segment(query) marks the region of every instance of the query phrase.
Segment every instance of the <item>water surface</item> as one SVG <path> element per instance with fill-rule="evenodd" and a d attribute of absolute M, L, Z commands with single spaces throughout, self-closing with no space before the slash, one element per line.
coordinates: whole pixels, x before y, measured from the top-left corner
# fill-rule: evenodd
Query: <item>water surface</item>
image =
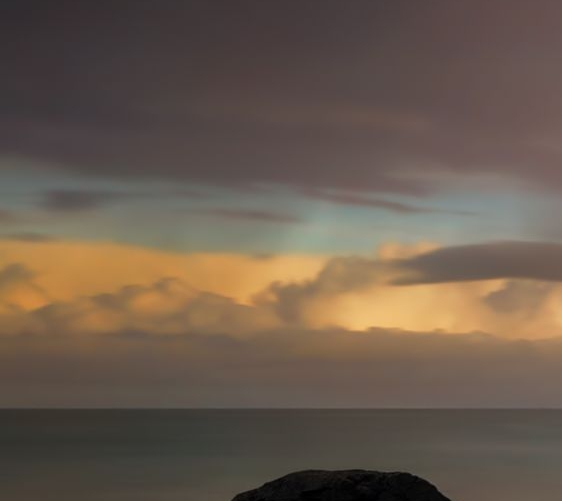
<path fill-rule="evenodd" d="M 550 501 L 562 495 L 562 411 L 554 410 L 51 410 L 0 410 L 0 500 L 13 501 L 230 501 L 233 495 L 291 471 L 310 468 L 342 469 L 355 468 L 410 471 L 427 478 L 454 501 Z"/>

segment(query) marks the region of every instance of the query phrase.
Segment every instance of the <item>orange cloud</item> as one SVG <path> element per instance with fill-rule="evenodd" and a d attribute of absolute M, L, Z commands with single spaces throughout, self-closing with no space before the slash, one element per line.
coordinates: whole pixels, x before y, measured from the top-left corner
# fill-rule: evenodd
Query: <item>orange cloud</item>
<path fill-rule="evenodd" d="M 186 331 L 227 335 L 236 338 L 244 338 L 267 330 L 285 328 L 323 329 L 334 327 L 362 331 L 373 327 L 414 331 L 483 332 L 510 338 L 542 338 L 562 335 L 562 314 L 559 305 L 562 299 L 562 285 L 523 279 L 496 278 L 487 280 L 399 285 L 403 272 L 401 264 L 435 252 L 429 243 L 403 247 L 396 244 L 382 246 L 373 257 L 354 256 L 331 258 L 320 256 L 286 256 L 258 257 L 229 254 L 176 254 L 122 245 L 67 242 L 0 242 L 0 310 L 3 334 L 27 331 L 40 333 L 99 334 L 128 331 L 175 335 Z"/>
<path fill-rule="evenodd" d="M 264 257 L 236 254 L 199 253 L 187 254 L 166 252 L 139 247 L 109 243 L 59 242 L 24 242 L 2 241 L 0 245 L 0 269 L 15 263 L 20 263 L 35 274 L 34 281 L 36 285 L 47 292 L 53 301 L 68 301 L 76 297 L 114 291 L 124 286 L 133 284 L 149 285 L 165 277 L 178 278 L 196 289 L 231 297 L 241 302 L 248 302 L 251 295 L 275 281 L 294 281 L 312 277 L 319 271 L 328 258 L 324 256 L 288 255 Z M 27 300 L 19 303 L 27 305 Z"/>

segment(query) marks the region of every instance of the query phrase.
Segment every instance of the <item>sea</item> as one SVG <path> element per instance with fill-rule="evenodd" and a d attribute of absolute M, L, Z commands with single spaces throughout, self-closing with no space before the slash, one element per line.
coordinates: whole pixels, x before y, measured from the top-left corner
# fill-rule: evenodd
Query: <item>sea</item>
<path fill-rule="evenodd" d="M 308 469 L 364 469 L 411 472 L 428 480 L 453 501 L 549 501 L 562 498 L 562 410 L 312 410 L 0 410 L 0 501 L 230 501 L 236 494 L 293 471 Z"/>

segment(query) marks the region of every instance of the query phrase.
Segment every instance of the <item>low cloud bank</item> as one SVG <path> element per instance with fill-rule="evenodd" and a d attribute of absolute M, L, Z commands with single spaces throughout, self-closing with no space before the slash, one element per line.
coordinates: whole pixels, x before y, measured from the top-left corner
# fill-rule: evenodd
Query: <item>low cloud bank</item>
<path fill-rule="evenodd" d="M 562 285 L 555 280 L 538 280 L 541 270 L 553 268 L 559 247 L 521 244 L 493 244 L 452 248 L 383 248 L 377 257 L 341 257 L 328 260 L 314 277 L 273 281 L 245 300 L 221 293 L 218 278 L 213 292 L 193 286 L 181 277 L 163 277 L 146 284 L 127 284 L 101 293 L 75 294 L 67 299 L 56 298 L 42 280 L 42 274 L 19 262 L 11 262 L 0 269 L 0 406 L 206 406 L 401 407 L 558 406 L 562 400 Z M 402 279 L 415 268 L 435 277 L 434 263 L 442 262 L 441 277 L 450 276 L 450 269 L 467 258 L 475 266 L 462 269 L 468 279 L 443 283 L 408 282 Z M 509 278 L 510 273 L 484 274 L 471 272 L 483 263 L 485 268 L 508 255 L 505 270 L 526 258 L 526 251 L 543 260 L 538 265 L 528 259 L 529 267 L 523 278 Z M 255 260 L 256 268 L 272 263 Z"/>
<path fill-rule="evenodd" d="M 140 332 L 117 332 L 102 337 L 82 338 L 68 335 L 52 336 L 48 339 L 23 335 L 0 338 L 0 387 L 3 406 L 117 406 L 302 407 L 496 407 L 559 406 L 562 398 L 562 341 L 511 341 L 477 333 L 457 335 L 438 333 L 416 333 L 378 329 L 361 332 L 333 329 L 317 330 L 286 329 L 260 332 L 250 339 L 236 340 L 227 335 L 203 335 L 193 332 L 171 336 L 158 336 Z"/>

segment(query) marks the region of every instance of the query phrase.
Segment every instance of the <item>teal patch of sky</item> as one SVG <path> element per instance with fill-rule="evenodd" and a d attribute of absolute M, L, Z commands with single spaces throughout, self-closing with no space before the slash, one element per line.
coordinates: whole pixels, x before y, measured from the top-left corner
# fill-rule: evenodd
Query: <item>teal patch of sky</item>
<path fill-rule="evenodd" d="M 555 200 L 560 207 L 560 199 L 556 196 L 548 197 L 545 193 L 520 189 L 490 191 L 457 191 L 444 194 L 433 200 L 442 208 L 458 209 L 467 210 L 475 214 L 471 217 L 451 217 L 446 220 L 445 230 L 446 241 L 452 243 L 478 242 L 504 240 L 534 240 L 537 236 L 532 227 L 537 213 L 542 213 L 547 206 L 549 199 Z"/>
<path fill-rule="evenodd" d="M 0 169 L 1 209 L 37 210 L 43 192 L 58 189 L 111 192 L 128 194 L 122 198 L 117 198 L 98 210 L 51 214 L 39 220 L 23 222 L 17 231 L 38 232 L 65 238 L 85 240 L 108 240 L 180 251 L 221 251 L 263 253 L 301 252 L 326 253 L 368 253 L 379 244 L 390 240 L 408 243 L 427 240 L 448 244 L 504 239 L 525 239 L 526 226 L 523 222 L 532 206 L 541 202 L 542 196 L 510 192 L 496 193 L 455 192 L 428 198 L 416 199 L 388 196 L 383 198 L 423 207 L 454 211 L 467 211 L 475 214 L 433 213 L 402 214 L 378 208 L 336 204 L 311 198 L 288 188 L 265 186 L 250 189 L 199 185 L 159 181 L 109 180 L 70 176 L 62 170 L 39 168 L 18 160 L 5 159 L 2 163 L 8 168 Z M 216 209 L 238 211 L 260 211 L 300 218 L 301 222 L 287 223 L 237 218 L 223 218 L 205 213 Z"/>
<path fill-rule="evenodd" d="M 0 159 L 0 208 L 6 210 L 31 209 L 37 200 L 37 193 L 41 191 L 60 187 L 67 179 L 63 176 L 55 176 L 48 170 L 35 168 L 30 164 L 22 160 L 9 158 Z"/>

